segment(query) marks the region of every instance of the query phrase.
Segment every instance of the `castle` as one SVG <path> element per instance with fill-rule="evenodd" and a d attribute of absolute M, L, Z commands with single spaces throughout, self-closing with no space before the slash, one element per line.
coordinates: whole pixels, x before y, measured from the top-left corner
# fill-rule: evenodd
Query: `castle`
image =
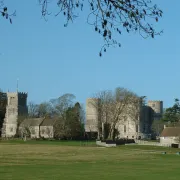
<path fill-rule="evenodd" d="M 151 136 L 152 131 L 151 130 L 152 122 L 161 119 L 163 112 L 163 101 L 148 101 L 147 106 L 142 103 L 140 105 L 140 110 L 138 113 L 137 119 L 135 121 L 129 114 L 125 114 L 124 119 L 124 120 L 119 121 L 115 128 L 117 128 L 119 133 L 118 138 L 142 139 L 143 139 L 152 137 Z M 99 117 L 98 108 L 92 104 L 98 104 L 99 99 L 95 98 L 88 98 L 86 102 L 86 120 L 85 131 L 92 136 L 97 137 L 99 133 L 98 132 L 98 128 L 99 124 L 98 119 Z"/>
<path fill-rule="evenodd" d="M 135 117 L 130 116 L 128 113 L 124 115 L 124 120 L 119 121 L 116 127 L 119 133 L 118 138 L 125 138 L 142 139 L 150 137 L 151 131 L 152 122 L 161 119 L 163 112 L 163 101 L 148 101 L 147 106 L 140 102 L 140 111 L 138 111 L 138 115 L 136 120 L 134 120 Z M 4 93 L 0 92 L 0 137 L 14 137 L 17 132 L 18 122 L 19 124 L 18 117 L 23 115 L 23 117 L 28 115 L 27 100 L 27 93 L 23 93 L 18 91 L 16 92 L 10 92 Z M 97 137 L 99 124 L 98 123 L 99 114 L 97 108 L 93 105 L 94 101 L 96 103 L 100 100 L 96 98 L 88 98 L 86 102 L 86 120 L 85 129 L 86 133 L 91 134 Z"/>
<path fill-rule="evenodd" d="M 27 101 L 27 93 L 18 92 L 18 91 L 16 92 L 10 92 L 4 93 L 0 92 L 0 133 L 1 137 L 12 137 L 16 135 L 18 123 L 18 117 L 21 116 L 25 116 L 28 114 Z"/>

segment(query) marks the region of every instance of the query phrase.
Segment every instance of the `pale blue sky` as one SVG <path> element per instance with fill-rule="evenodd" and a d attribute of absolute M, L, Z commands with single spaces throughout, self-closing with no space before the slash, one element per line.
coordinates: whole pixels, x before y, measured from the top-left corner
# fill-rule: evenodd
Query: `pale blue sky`
<path fill-rule="evenodd" d="M 101 90 L 112 89 L 119 86 L 127 88 L 135 92 L 141 96 L 145 95 L 151 100 L 163 100 L 165 107 L 172 105 L 174 98 L 180 98 L 180 85 L 179 81 L 180 73 L 180 27 L 178 19 L 180 1 L 176 0 L 176 6 L 169 6 L 169 1 L 159 0 L 154 0 L 161 8 L 164 12 L 164 16 L 157 25 L 158 30 L 164 29 L 164 34 L 153 39 L 143 39 L 137 35 L 124 33 L 119 39 L 122 45 L 122 48 L 110 48 L 102 58 L 99 58 L 98 53 L 103 42 L 101 38 L 94 32 L 93 27 L 87 25 L 85 13 L 81 13 L 82 16 L 76 20 L 74 24 L 70 24 L 67 28 L 63 28 L 63 20 L 62 16 L 57 17 L 51 16 L 47 22 L 41 19 L 40 8 L 37 4 L 37 0 L 5 0 L 10 10 L 16 9 L 17 15 L 13 20 L 12 26 L 8 21 L 0 18 L 0 86 L 4 91 L 16 91 L 16 79 L 19 78 L 19 90 L 28 92 L 29 96 L 27 101 L 33 101 L 39 103 L 59 96 L 65 93 L 73 93 L 78 101 L 85 103 L 86 98 Z"/>

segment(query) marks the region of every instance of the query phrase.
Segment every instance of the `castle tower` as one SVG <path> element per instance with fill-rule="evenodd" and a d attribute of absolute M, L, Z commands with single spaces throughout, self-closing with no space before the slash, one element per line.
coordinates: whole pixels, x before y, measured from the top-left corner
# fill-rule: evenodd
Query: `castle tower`
<path fill-rule="evenodd" d="M 98 132 L 98 105 L 99 99 L 95 98 L 88 98 L 86 102 L 86 120 L 85 131 L 88 132 Z"/>
<path fill-rule="evenodd" d="M 163 101 L 148 101 L 148 105 L 151 109 L 152 107 L 152 109 L 154 113 L 154 120 L 158 120 L 162 118 L 163 112 Z"/>
<path fill-rule="evenodd" d="M 18 120 L 18 116 L 22 115 L 26 115 L 28 114 L 27 103 L 27 93 L 13 92 L 8 92 L 7 95 L 7 101 L 6 112 L 4 121 L 2 129 L 2 137 L 14 137 L 12 136 L 16 135 Z"/>

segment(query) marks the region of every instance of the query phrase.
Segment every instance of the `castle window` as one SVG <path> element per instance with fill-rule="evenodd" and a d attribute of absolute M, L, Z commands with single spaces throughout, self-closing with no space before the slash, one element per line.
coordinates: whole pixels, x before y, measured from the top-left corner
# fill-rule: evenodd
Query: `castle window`
<path fill-rule="evenodd" d="M 13 128 L 10 128 L 10 132 L 13 132 Z"/>
<path fill-rule="evenodd" d="M 155 104 L 152 104 L 152 107 L 155 107 Z"/>
<path fill-rule="evenodd" d="M 145 132 L 145 128 L 146 129 L 144 124 L 143 128 L 143 132 Z"/>
<path fill-rule="evenodd" d="M 126 125 L 124 125 L 124 132 L 126 132 Z"/>
<path fill-rule="evenodd" d="M 136 132 L 138 132 L 138 125 L 136 125 Z"/>

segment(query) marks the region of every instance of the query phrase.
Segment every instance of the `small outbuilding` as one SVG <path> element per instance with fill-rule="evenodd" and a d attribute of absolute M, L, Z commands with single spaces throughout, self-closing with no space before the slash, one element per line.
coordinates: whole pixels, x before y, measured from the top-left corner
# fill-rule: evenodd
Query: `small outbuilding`
<path fill-rule="evenodd" d="M 172 146 L 176 144 L 179 148 L 180 140 L 180 127 L 165 127 L 162 132 L 160 136 L 160 143 L 163 145 L 168 146 Z"/>

